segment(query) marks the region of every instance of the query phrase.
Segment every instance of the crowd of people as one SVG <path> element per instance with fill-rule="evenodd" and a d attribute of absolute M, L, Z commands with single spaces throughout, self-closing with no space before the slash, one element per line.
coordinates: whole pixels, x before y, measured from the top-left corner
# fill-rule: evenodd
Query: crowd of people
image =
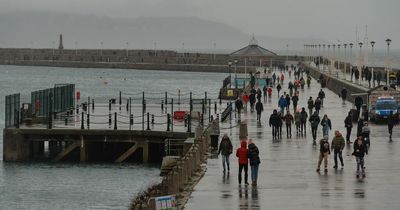
<path fill-rule="evenodd" d="M 347 116 L 344 120 L 344 128 L 346 128 L 346 136 L 345 138 L 339 130 L 335 131 L 330 143 L 329 140 L 329 135 L 332 128 L 332 122 L 326 113 L 320 118 L 320 112 L 324 105 L 326 80 L 323 75 L 317 80 L 322 86 L 314 100 L 312 96 L 308 98 L 306 107 L 298 107 L 298 103 L 301 95 L 299 90 L 305 89 L 306 83 L 309 89 L 312 80 L 309 72 L 299 67 L 293 65 L 291 66 L 279 67 L 277 71 L 266 70 L 258 75 L 260 79 L 265 79 L 265 84 L 263 88 L 256 88 L 256 75 L 250 74 L 250 83 L 251 89 L 249 93 L 245 92 L 235 100 L 235 105 L 239 121 L 242 110 L 247 110 L 248 105 L 250 112 L 256 112 L 257 122 L 261 125 L 261 115 L 264 110 L 264 103 L 267 101 L 271 102 L 273 98 L 277 98 L 276 108 L 269 117 L 268 124 L 272 131 L 272 140 L 277 141 L 281 140 L 283 135 L 283 126 L 285 123 L 286 129 L 286 138 L 292 138 L 292 124 L 296 126 L 295 132 L 297 137 L 307 137 L 307 123 L 311 129 L 313 145 L 317 146 L 317 132 L 320 127 L 322 131 L 322 137 L 319 143 L 319 157 L 316 171 L 320 173 L 320 166 L 324 161 L 324 172 L 328 172 L 328 158 L 332 151 L 334 155 L 334 169 L 339 169 L 338 158 L 342 169 L 344 166 L 342 152 L 346 145 L 353 144 L 353 154 L 355 157 L 357 165 L 357 177 L 365 177 L 364 155 L 368 154 L 368 150 L 371 144 L 370 137 L 371 130 L 368 125 L 368 113 L 361 113 L 361 107 L 363 104 L 362 98 L 356 97 L 354 103 L 357 112 L 349 112 Z M 258 167 L 260 163 L 259 151 L 254 142 L 246 138 L 240 140 L 240 147 L 236 151 L 236 157 L 238 158 L 239 166 L 238 183 L 242 184 L 242 172 L 244 172 L 244 183 L 248 186 L 248 164 L 250 164 L 252 185 L 256 187 L 257 181 Z M 218 154 L 222 154 L 224 173 L 226 173 L 226 167 L 229 173 L 229 156 L 233 150 L 232 143 L 227 135 L 225 134 L 219 146 Z M 354 143 L 350 139 L 355 117 L 357 121 L 357 138 Z M 348 91 L 344 87 L 339 94 L 342 99 L 342 104 L 346 103 Z M 390 137 L 395 123 L 388 122 Z M 285 86 L 285 74 L 287 71 L 290 81 L 287 82 L 287 92 Z M 293 81 L 291 80 L 292 71 L 294 76 Z M 276 89 L 276 96 L 274 97 L 274 89 Z"/>

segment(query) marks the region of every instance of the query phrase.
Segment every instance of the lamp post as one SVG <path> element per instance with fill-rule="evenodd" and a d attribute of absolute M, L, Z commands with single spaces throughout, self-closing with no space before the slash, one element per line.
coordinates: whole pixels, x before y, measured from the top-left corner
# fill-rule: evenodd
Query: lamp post
<path fill-rule="evenodd" d="M 346 51 L 347 48 L 347 44 L 343 44 L 344 48 L 344 72 L 345 78 L 346 80 L 347 68 L 347 49 Z"/>
<path fill-rule="evenodd" d="M 375 41 L 371 41 L 370 43 L 372 48 L 371 49 L 371 74 L 374 87 L 375 87 L 375 83 L 374 68 L 374 49 Z"/>
<path fill-rule="evenodd" d="M 157 42 L 154 42 L 154 55 L 156 58 L 157 54 Z"/>
<path fill-rule="evenodd" d="M 74 42 L 75 46 L 75 55 L 79 54 L 77 52 L 77 41 Z"/>
<path fill-rule="evenodd" d="M 353 43 L 349 43 L 350 49 L 350 60 L 349 58 L 350 62 L 350 67 L 351 69 L 352 68 L 353 56 L 352 51 Z M 352 76 L 351 71 L 352 71 L 350 68 L 350 77 L 350 81 L 352 81 Z"/>
<path fill-rule="evenodd" d="M 320 50 L 321 48 L 321 44 L 318 44 L 318 70 L 320 70 L 321 60 L 321 54 Z"/>
<path fill-rule="evenodd" d="M 183 43 L 182 41 L 182 57 L 185 57 L 185 46 L 184 48 L 185 45 L 184 41 Z"/>
<path fill-rule="evenodd" d="M 327 47 L 328 47 L 327 52 L 327 62 L 328 60 L 327 65 L 328 70 L 330 70 L 329 66 L 330 62 L 329 64 L 330 58 L 330 46 L 332 45 L 328 44 Z"/>
<path fill-rule="evenodd" d="M 215 62 L 216 52 L 216 44 L 214 41 L 213 46 L 213 59 Z"/>
<path fill-rule="evenodd" d="M 238 88 L 237 81 L 237 66 L 238 60 L 236 59 L 234 60 L 235 68 L 235 88 L 237 89 Z"/>
<path fill-rule="evenodd" d="M 358 44 L 360 48 L 359 55 L 359 70 L 358 68 L 359 72 L 360 74 L 361 72 L 361 70 L 363 63 L 361 56 L 362 56 L 362 47 L 363 43 L 361 42 L 358 43 Z M 361 79 L 359 79 L 359 84 L 361 84 Z"/>
<path fill-rule="evenodd" d="M 287 48 L 286 55 L 287 53 L 286 58 L 286 63 L 288 63 L 288 52 L 289 54 L 288 50 L 289 52 L 288 48 L 289 46 L 290 45 L 286 44 L 286 50 Z"/>
<path fill-rule="evenodd" d="M 389 56 L 390 44 L 392 40 L 388 38 L 387 40 L 386 38 L 387 48 L 387 56 L 386 69 L 386 73 L 387 79 L 386 83 L 388 86 L 389 82 Z"/>
<path fill-rule="evenodd" d="M 230 84 L 231 86 L 231 67 L 232 63 L 229 59 L 228 66 L 229 74 Z"/>
<path fill-rule="evenodd" d="M 101 47 L 100 50 L 100 56 L 104 55 L 103 54 L 102 52 L 103 50 L 103 42 L 100 42 Z"/>

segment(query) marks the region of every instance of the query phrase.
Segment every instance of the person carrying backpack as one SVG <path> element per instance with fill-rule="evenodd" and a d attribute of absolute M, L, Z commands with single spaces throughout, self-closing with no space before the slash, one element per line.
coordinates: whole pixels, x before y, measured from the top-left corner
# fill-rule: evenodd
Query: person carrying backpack
<path fill-rule="evenodd" d="M 252 141 L 253 140 L 249 139 L 248 152 L 248 156 L 250 164 L 251 170 L 252 187 L 253 186 L 257 186 L 258 172 L 259 165 L 261 162 L 259 156 L 259 151 L 257 147 Z"/>

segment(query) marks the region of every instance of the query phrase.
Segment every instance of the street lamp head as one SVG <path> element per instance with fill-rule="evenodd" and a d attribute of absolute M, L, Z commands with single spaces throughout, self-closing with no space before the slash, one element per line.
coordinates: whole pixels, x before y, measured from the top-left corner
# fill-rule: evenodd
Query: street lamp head
<path fill-rule="evenodd" d="M 319 44 L 318 46 L 320 49 L 321 45 L 321 44 Z"/>
<path fill-rule="evenodd" d="M 386 42 L 388 46 L 389 46 L 392 40 L 390 39 L 386 39 Z"/>
<path fill-rule="evenodd" d="M 344 48 L 348 47 L 347 46 L 347 44 L 343 44 Z"/>
<path fill-rule="evenodd" d="M 370 43 L 373 48 L 375 44 L 375 41 L 371 41 Z"/>
<path fill-rule="evenodd" d="M 228 63 L 229 67 L 233 64 L 232 63 L 230 60 Z"/>
<path fill-rule="evenodd" d="M 353 43 L 349 43 L 349 46 L 352 48 L 353 47 Z"/>
<path fill-rule="evenodd" d="M 324 49 L 326 45 L 324 43 L 323 45 L 322 45 Z"/>
<path fill-rule="evenodd" d="M 362 46 L 364 44 L 361 42 L 358 43 L 361 49 Z"/>
<path fill-rule="evenodd" d="M 236 60 L 235 58 L 234 63 L 237 64 L 238 62 L 237 58 Z"/>
<path fill-rule="evenodd" d="M 338 44 L 337 47 L 340 48 L 341 44 Z"/>
<path fill-rule="evenodd" d="M 336 45 L 334 44 L 332 46 L 334 49 Z"/>
<path fill-rule="evenodd" d="M 327 46 L 329 49 L 331 45 L 329 44 Z"/>

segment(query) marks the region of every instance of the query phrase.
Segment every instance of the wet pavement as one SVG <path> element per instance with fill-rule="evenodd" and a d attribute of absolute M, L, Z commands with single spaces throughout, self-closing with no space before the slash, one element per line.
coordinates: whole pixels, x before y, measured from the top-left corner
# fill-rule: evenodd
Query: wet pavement
<path fill-rule="evenodd" d="M 286 130 L 283 126 L 283 140 L 272 142 L 271 129 L 268 125 L 269 116 L 276 107 L 278 99 L 274 88 L 272 100 L 264 102 L 264 109 L 260 125 L 256 121 L 256 114 L 248 112 L 242 115 L 242 120 L 246 120 L 248 124 L 249 136 L 259 148 L 261 161 L 257 187 L 239 185 L 237 177 L 238 163 L 235 152 L 239 145 L 239 128 L 227 129 L 222 130 L 220 134 L 227 133 L 230 137 L 234 146 L 234 152 L 231 156 L 231 170 L 229 174 L 223 175 L 222 161 L 220 157 L 209 157 L 207 165 L 207 171 L 205 175 L 195 188 L 185 208 L 190 209 L 301 209 L 400 209 L 400 201 L 399 197 L 400 189 L 400 139 L 399 130 L 395 128 L 393 135 L 393 142 L 389 142 L 387 126 L 371 124 L 371 146 L 369 154 L 365 159 L 367 177 L 363 181 L 357 180 L 355 176 L 356 168 L 355 158 L 351 156 L 352 146 L 346 146 L 343 152 L 344 164 L 344 169 L 333 170 L 333 154 L 329 156 L 328 173 L 315 173 L 319 152 L 319 147 L 312 147 L 311 127 L 307 123 L 307 137 L 296 137 L 294 125 L 292 129 L 292 138 L 286 138 Z M 332 121 L 333 128 L 329 135 L 331 140 L 334 134 L 334 130 L 339 130 L 345 137 L 344 118 L 352 107 L 351 103 L 342 104 L 341 99 L 331 91 L 324 89 L 326 96 L 320 115 L 327 114 Z M 300 91 L 299 106 L 306 106 L 306 102 L 309 96 L 316 97 L 320 87 L 314 79 L 310 87 Z M 356 123 L 354 125 L 351 140 L 355 141 Z M 322 138 L 322 128 L 321 125 L 318 129 L 318 139 Z M 287 90 L 288 75 L 286 75 L 284 90 Z M 229 120 L 220 127 L 229 127 Z M 231 123 L 235 124 L 234 116 Z M 250 166 L 249 168 L 249 183 L 250 179 Z"/>

